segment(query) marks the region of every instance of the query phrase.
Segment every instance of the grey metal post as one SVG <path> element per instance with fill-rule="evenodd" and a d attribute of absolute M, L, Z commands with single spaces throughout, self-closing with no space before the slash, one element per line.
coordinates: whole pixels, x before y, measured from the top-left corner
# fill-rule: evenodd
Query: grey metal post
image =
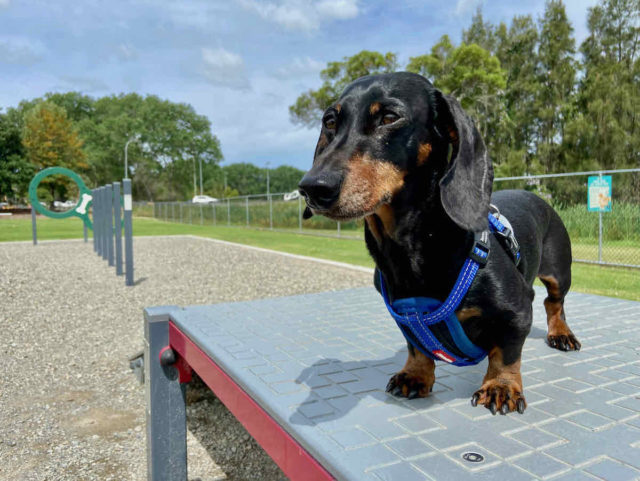
<path fill-rule="evenodd" d="M 106 208 L 107 213 L 106 217 L 107 225 L 107 248 L 108 266 L 115 266 L 114 257 L 114 237 L 113 214 L 113 188 L 111 184 L 106 185 L 106 195 L 107 199 Z"/>
<path fill-rule="evenodd" d="M 189 224 L 192 224 L 192 205 L 191 203 L 187 203 L 188 208 L 189 212 Z"/>
<path fill-rule="evenodd" d="M 95 188 L 95 193 L 93 201 L 93 215 L 94 235 L 96 247 L 95 251 L 97 255 L 101 255 L 100 218 L 100 187 Z"/>
<path fill-rule="evenodd" d="M 132 207 L 131 184 L 131 179 L 123 179 L 124 209 L 124 223 L 125 245 L 125 285 L 130 286 L 134 286 L 134 272 L 133 251 L 132 228 Z"/>
<path fill-rule="evenodd" d="M 183 223 L 183 204 L 181 201 L 179 204 L 179 215 L 180 223 Z"/>
<path fill-rule="evenodd" d="M 98 256 L 102 257 L 104 244 L 103 243 L 103 212 L 102 198 L 103 190 L 102 186 L 97 188 L 96 205 L 96 220 L 95 224 L 97 229 L 98 241 L 98 247 L 97 252 Z"/>
<path fill-rule="evenodd" d="M 180 384 L 177 368 L 171 365 L 163 366 L 160 362 L 160 351 L 169 344 L 169 316 L 172 310 L 178 309 L 174 306 L 146 308 L 144 312 L 145 322 L 144 369 L 146 404 L 147 475 L 149 481 L 187 480 L 186 410 L 185 385 Z"/>
<path fill-rule="evenodd" d="M 31 209 L 32 227 L 32 231 L 33 245 L 37 245 L 37 232 L 36 217 L 36 213 L 35 208 L 32 204 Z"/>
<path fill-rule="evenodd" d="M 91 215 L 93 226 L 93 236 L 92 234 L 93 242 L 93 248 L 94 252 L 97 252 L 97 246 L 96 223 L 96 203 L 97 189 L 92 189 L 91 195 L 92 195 L 91 211 Z"/>
<path fill-rule="evenodd" d="M 88 243 L 88 230 L 87 225 L 86 225 L 83 220 L 83 238 L 85 243 Z"/>
<path fill-rule="evenodd" d="M 602 210 L 600 209 L 598 213 L 599 213 L 599 225 L 598 246 L 598 262 L 602 262 L 602 245 L 603 229 L 602 214 Z M 599 175 L 600 179 L 602 179 L 602 172 L 600 172 Z"/>
<path fill-rule="evenodd" d="M 339 220 L 337 223 L 337 237 L 340 237 L 341 231 L 341 224 Z"/>
<path fill-rule="evenodd" d="M 166 223 L 168 220 L 168 203 L 166 202 L 164 202 L 164 219 Z"/>
<path fill-rule="evenodd" d="M 302 231 L 302 198 L 300 197 L 298 197 L 298 218 L 299 230 Z"/>
<path fill-rule="evenodd" d="M 216 206 L 215 202 L 213 205 L 212 203 L 213 215 L 213 225 L 216 226 L 217 224 Z"/>
<path fill-rule="evenodd" d="M 172 222 L 176 223 L 175 222 L 175 202 L 172 202 L 171 206 L 172 208 Z"/>
<path fill-rule="evenodd" d="M 247 227 L 248 227 L 250 223 L 249 220 L 249 198 L 247 195 L 246 200 L 246 223 Z"/>
<path fill-rule="evenodd" d="M 230 225 L 230 201 L 228 197 L 227 199 L 227 225 L 231 226 Z"/>
<path fill-rule="evenodd" d="M 269 219 L 270 229 L 273 229 L 273 217 L 272 202 L 272 198 L 271 194 L 268 195 L 269 209 Z"/>
<path fill-rule="evenodd" d="M 121 190 L 119 182 L 113 182 L 113 214 L 115 233 L 115 263 L 116 275 L 123 275 L 123 263 L 122 240 L 122 222 L 121 205 L 120 201 L 121 197 Z"/>
<path fill-rule="evenodd" d="M 101 211 L 102 211 L 101 219 L 102 227 L 102 256 L 103 260 L 108 261 L 108 230 L 107 207 L 107 199 L 108 189 L 106 185 L 102 187 Z"/>
<path fill-rule="evenodd" d="M 202 204 L 199 205 L 200 215 L 200 225 L 203 225 L 203 211 Z"/>

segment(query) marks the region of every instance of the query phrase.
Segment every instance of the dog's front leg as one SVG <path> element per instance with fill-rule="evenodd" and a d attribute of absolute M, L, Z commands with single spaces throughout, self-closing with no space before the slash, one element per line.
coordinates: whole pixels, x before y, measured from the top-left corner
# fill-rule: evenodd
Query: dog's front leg
<path fill-rule="evenodd" d="M 521 364 L 521 345 L 517 350 L 517 359 L 509 364 L 505 364 L 505 350 L 499 347 L 495 347 L 489 351 L 489 366 L 481 387 L 472 397 L 471 402 L 472 406 L 483 405 L 495 415 L 498 412 L 505 414 L 516 410 L 522 414 L 526 407 L 526 401 L 523 395 L 523 388 L 520 370 Z"/>
<path fill-rule="evenodd" d="M 406 397 L 410 399 L 421 397 L 425 397 L 431 392 L 435 379 L 435 362 L 414 348 L 412 345 L 408 344 L 408 357 L 405 365 L 402 370 L 392 376 L 387 385 L 386 391 L 396 396 L 402 397 Z"/>

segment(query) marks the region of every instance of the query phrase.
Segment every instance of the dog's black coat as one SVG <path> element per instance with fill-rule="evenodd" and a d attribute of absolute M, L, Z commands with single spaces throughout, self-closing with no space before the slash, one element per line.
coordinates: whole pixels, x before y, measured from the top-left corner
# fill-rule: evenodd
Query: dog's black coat
<path fill-rule="evenodd" d="M 530 192 L 511 190 L 492 194 L 493 170 L 482 139 L 474 124 L 455 99 L 444 95 L 418 74 L 396 73 L 363 77 L 348 86 L 335 106 L 326 111 L 313 166 L 300 184 L 301 190 L 313 212 L 340 219 L 340 192 L 350 175 L 349 164 L 356 155 L 390 163 L 405 173 L 402 186 L 392 197 L 380 199 L 380 203 L 389 205 L 393 213 L 393 235 L 375 235 L 368 222 L 365 228 L 366 245 L 384 277 L 392 299 L 422 296 L 444 300 L 450 292 L 473 243 L 474 233 L 486 229 L 490 202 L 510 220 L 521 247 L 521 262 L 517 268 L 495 237 L 491 236 L 491 250 L 487 265 L 480 270 L 460 308 L 475 308 L 479 314 L 466 319 L 462 325 L 471 342 L 489 351 L 498 346 L 505 365 L 519 361 L 524 340 L 531 328 L 533 291 L 532 284 L 537 275 L 558 282 L 549 292 L 550 301 L 562 303 L 571 283 L 571 249 L 568 235 L 559 217 L 547 203 Z M 374 231 L 385 231 L 382 219 L 374 212 L 362 212 L 374 225 Z M 428 146 L 428 156 L 420 161 L 420 147 Z"/>

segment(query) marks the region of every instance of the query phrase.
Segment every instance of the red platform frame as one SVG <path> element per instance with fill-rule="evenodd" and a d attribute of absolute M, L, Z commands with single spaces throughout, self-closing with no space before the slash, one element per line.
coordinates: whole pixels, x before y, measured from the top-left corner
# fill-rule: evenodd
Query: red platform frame
<path fill-rule="evenodd" d="M 169 344 L 179 355 L 201 378 L 283 471 L 291 480 L 318 481 L 336 480 L 315 458 L 290 435 L 229 376 L 173 323 L 169 321 Z"/>

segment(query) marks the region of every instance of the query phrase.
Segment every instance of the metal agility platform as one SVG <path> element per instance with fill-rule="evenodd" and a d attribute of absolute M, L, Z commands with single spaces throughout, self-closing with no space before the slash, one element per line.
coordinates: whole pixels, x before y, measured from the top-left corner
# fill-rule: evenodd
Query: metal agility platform
<path fill-rule="evenodd" d="M 406 358 L 405 340 L 373 287 L 334 292 L 206 306 L 149 308 L 145 311 L 148 466 L 149 480 L 186 480 L 186 426 L 183 382 L 188 380 L 191 366 L 292 480 L 525 480 L 538 479 L 569 480 L 617 480 L 640 479 L 640 303 L 585 294 L 570 294 L 566 301 L 567 316 L 583 347 L 580 352 L 563 353 L 550 348 L 545 344 L 546 320 L 539 289 L 534 306 L 534 327 L 524 347 L 522 370 L 528 408 L 524 414 L 492 415 L 486 408 L 470 406 L 470 395 L 479 388 L 486 369 L 486 360 L 478 366 L 460 368 L 438 363 L 434 391 L 428 399 L 397 399 L 383 391 L 390 376 L 402 367 Z"/>

